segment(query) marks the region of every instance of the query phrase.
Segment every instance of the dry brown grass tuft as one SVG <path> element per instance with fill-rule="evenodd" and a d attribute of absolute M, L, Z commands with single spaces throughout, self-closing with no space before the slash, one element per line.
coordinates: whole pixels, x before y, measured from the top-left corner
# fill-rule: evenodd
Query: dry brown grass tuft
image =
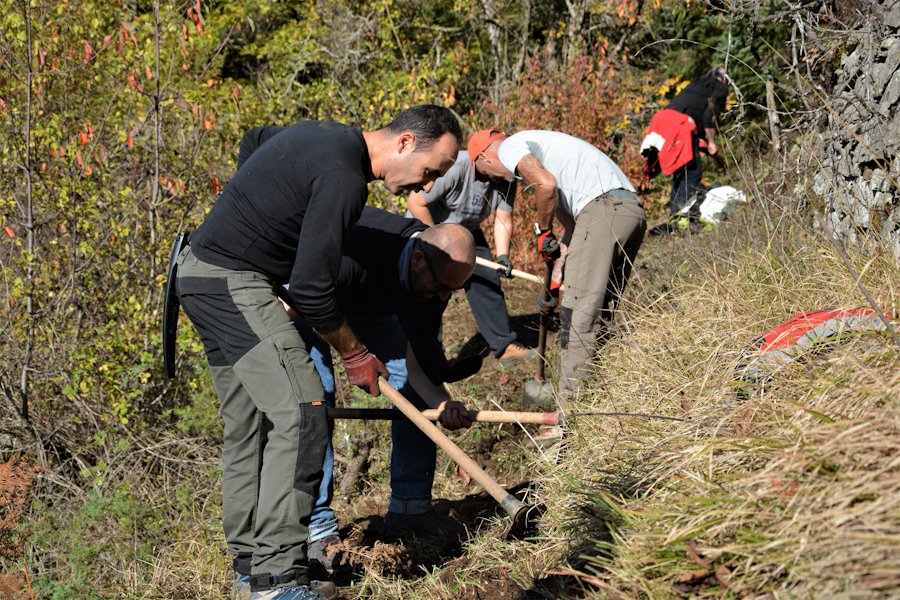
<path fill-rule="evenodd" d="M 582 581 L 621 597 L 736 596 L 771 594 L 795 597 L 886 596 L 900 589 L 900 454 L 900 358 L 894 339 L 884 334 L 858 337 L 822 348 L 781 369 L 763 390 L 742 403 L 736 398 L 733 371 L 742 351 L 759 335 L 799 311 L 825 307 L 867 305 L 856 283 L 830 244 L 784 213 L 777 224 L 733 223 L 712 234 L 661 240 L 644 248 L 643 265 L 630 290 L 623 330 L 600 354 L 597 389 L 582 401 L 579 410 L 653 413 L 686 419 L 682 422 L 645 419 L 583 417 L 574 424 L 574 440 L 563 468 L 585 494 L 553 497 L 572 517 L 568 526 L 575 537 L 613 525 L 612 535 L 569 559 Z M 887 253 L 868 250 L 851 257 L 866 289 L 887 311 L 897 311 L 898 266 Z"/>

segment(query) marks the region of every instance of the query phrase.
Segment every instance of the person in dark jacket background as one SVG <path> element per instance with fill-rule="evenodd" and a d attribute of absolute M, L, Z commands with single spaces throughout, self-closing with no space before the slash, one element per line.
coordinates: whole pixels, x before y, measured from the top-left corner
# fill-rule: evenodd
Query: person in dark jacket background
<path fill-rule="evenodd" d="M 717 154 L 716 134 L 717 130 L 717 117 L 725 108 L 728 91 L 728 80 L 724 67 L 716 67 L 705 75 L 695 80 L 672 99 L 667 108 L 689 116 L 693 119 L 695 126 L 692 142 L 692 160 L 674 172 L 669 207 L 673 215 L 686 205 L 694 191 L 699 187 L 702 179 L 701 148 L 705 147 L 710 156 Z"/>

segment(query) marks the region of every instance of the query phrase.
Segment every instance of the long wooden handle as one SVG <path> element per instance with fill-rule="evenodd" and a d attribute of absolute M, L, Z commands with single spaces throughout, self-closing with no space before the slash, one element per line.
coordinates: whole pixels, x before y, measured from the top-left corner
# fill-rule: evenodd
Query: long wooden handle
<path fill-rule="evenodd" d="M 510 494 L 469 457 L 448 437 L 429 420 L 408 400 L 390 385 L 387 381 L 380 377 L 378 381 L 380 389 L 400 411 L 468 473 L 470 477 L 474 480 L 492 496 L 515 522 L 521 519 L 523 513 L 527 512 L 527 506 Z"/>
<path fill-rule="evenodd" d="M 538 346 L 537 351 L 540 357 L 536 378 L 538 382 L 544 383 L 546 376 L 545 368 L 546 362 L 546 345 L 548 322 L 548 318 L 542 314 L 540 320 Z M 553 268 L 553 264 L 548 262 L 546 268 L 546 277 L 547 285 L 544 286 L 543 293 L 543 299 L 545 303 L 549 300 L 551 295 L 549 286 L 552 278 Z"/>
<path fill-rule="evenodd" d="M 521 271 L 516 269 L 512 269 L 511 273 L 514 277 L 518 277 L 538 284 L 542 284 L 545 282 L 540 277 L 527 272 Z M 507 268 L 503 265 L 480 257 L 476 257 L 476 264 L 489 268 L 497 270 Z"/>
<path fill-rule="evenodd" d="M 554 412 L 496 411 L 486 411 L 470 410 L 468 413 L 469 419 L 475 422 L 531 424 L 554 426 L 559 424 L 559 414 Z M 382 420 L 396 420 L 406 417 L 397 410 L 376 408 L 328 408 L 328 416 L 335 419 Z M 440 414 L 439 409 L 429 409 L 420 411 L 422 415 L 430 421 L 438 421 Z"/>

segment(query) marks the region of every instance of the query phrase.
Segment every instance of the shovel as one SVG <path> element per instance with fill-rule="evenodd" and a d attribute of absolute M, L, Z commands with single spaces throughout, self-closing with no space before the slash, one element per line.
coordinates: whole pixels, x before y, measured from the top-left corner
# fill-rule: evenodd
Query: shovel
<path fill-rule="evenodd" d="M 534 380 L 527 381 L 523 387 L 523 398 L 526 405 L 544 406 L 552 401 L 552 385 L 545 383 L 546 349 L 547 332 L 549 317 L 542 314 L 540 318 L 538 345 L 537 351 L 539 355 L 538 369 Z M 543 299 L 546 303 L 550 298 L 550 286 L 553 270 L 553 264 L 548 262 L 546 266 L 546 275 L 544 279 Z"/>
<path fill-rule="evenodd" d="M 378 381 L 380 391 L 411 421 L 475 480 L 503 509 L 512 518 L 512 524 L 507 534 L 509 538 L 520 539 L 535 527 L 536 523 L 532 515 L 541 512 L 534 507 L 527 505 L 513 496 L 492 478 L 468 456 L 448 437 L 410 402 L 384 379 L 380 377 Z"/>

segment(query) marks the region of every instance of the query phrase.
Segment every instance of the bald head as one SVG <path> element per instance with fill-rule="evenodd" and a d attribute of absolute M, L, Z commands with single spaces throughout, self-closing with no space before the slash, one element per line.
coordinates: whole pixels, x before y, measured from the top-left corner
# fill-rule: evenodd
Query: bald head
<path fill-rule="evenodd" d="M 469 230 L 457 224 L 438 224 L 427 229 L 418 238 L 417 246 L 410 258 L 413 284 L 418 297 L 424 301 L 433 296 L 446 300 L 454 289 L 461 289 L 471 276 L 475 267 L 475 246 L 473 237 Z"/>

